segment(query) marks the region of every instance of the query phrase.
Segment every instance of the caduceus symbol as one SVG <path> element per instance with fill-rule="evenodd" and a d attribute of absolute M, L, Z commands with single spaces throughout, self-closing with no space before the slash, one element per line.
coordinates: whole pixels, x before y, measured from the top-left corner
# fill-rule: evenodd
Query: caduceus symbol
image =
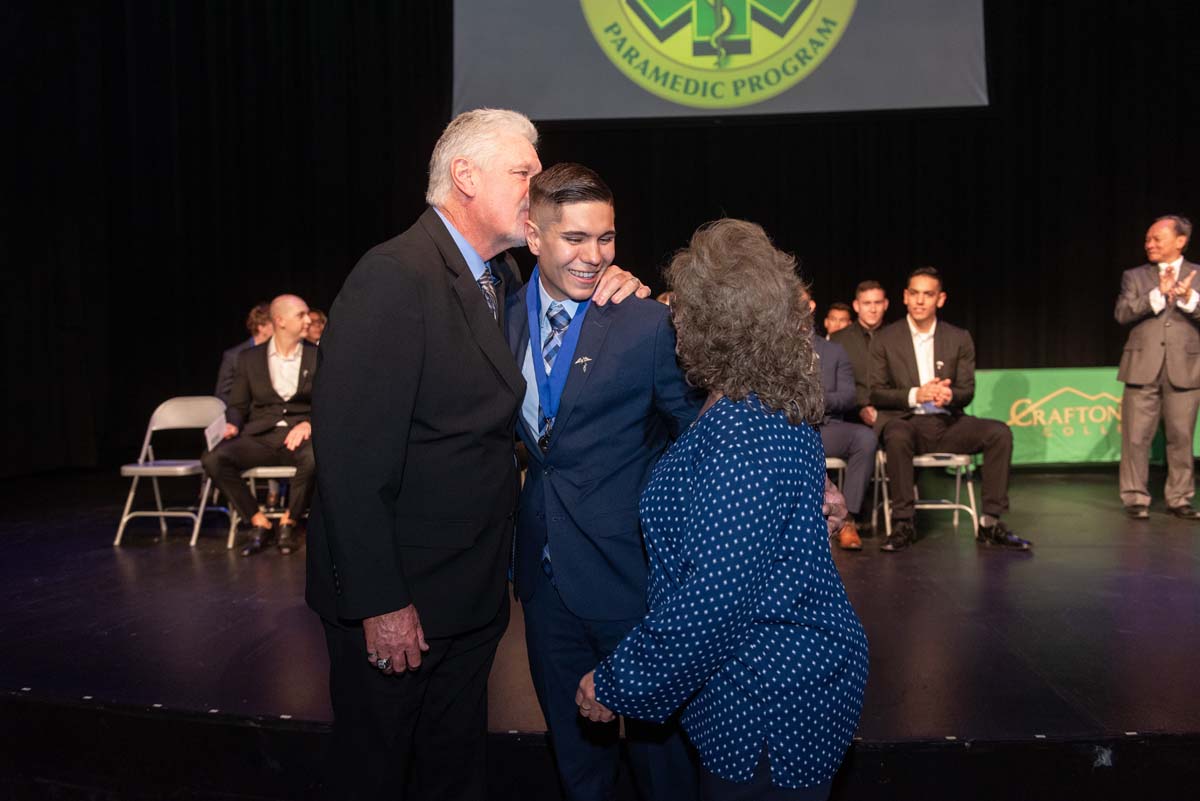
<path fill-rule="evenodd" d="M 724 41 L 733 25 L 733 14 L 724 4 L 724 0 L 706 0 L 713 9 L 715 28 L 708 41 L 717 52 L 717 67 L 722 68 L 727 65 L 729 57 L 724 45 Z"/>

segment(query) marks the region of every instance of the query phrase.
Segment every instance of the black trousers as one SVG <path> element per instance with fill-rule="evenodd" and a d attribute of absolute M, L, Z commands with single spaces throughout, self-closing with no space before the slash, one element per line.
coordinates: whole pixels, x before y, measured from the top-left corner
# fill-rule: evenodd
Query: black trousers
<path fill-rule="evenodd" d="M 914 415 L 889 421 L 882 430 L 882 439 L 887 458 L 887 473 L 893 520 L 911 520 L 914 516 L 914 471 L 912 460 L 914 455 L 935 452 L 968 453 L 983 453 L 981 513 L 997 517 L 1008 509 L 1008 485 L 1013 446 L 1012 432 L 1004 422 L 965 415 Z"/>
<path fill-rule="evenodd" d="M 496 617 L 485 627 L 451 637 L 430 639 L 419 670 L 387 676 L 368 663 L 363 629 L 323 621 L 330 662 L 330 689 L 334 718 L 332 746 L 328 777 L 331 798 L 375 801 L 413 798 L 422 801 L 484 801 L 487 796 L 486 738 L 487 732 L 487 683 L 497 647 L 509 620 L 509 602 L 506 596 Z"/>
<path fill-rule="evenodd" d="M 221 443 L 202 457 L 202 464 L 223 494 L 230 500 L 243 520 L 248 521 L 258 510 L 258 504 L 241 474 L 244 470 L 254 467 L 283 465 L 296 467 L 296 477 L 291 479 L 287 517 L 294 522 L 298 521 L 307 508 L 315 473 L 315 461 L 310 439 L 305 441 L 293 452 L 283 445 L 290 428 L 277 427 L 256 435 L 241 435 Z"/>

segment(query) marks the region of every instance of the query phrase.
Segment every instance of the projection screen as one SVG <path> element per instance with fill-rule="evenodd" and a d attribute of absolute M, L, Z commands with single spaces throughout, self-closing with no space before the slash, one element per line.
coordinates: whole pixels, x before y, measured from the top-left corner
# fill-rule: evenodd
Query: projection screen
<path fill-rule="evenodd" d="M 748 115 L 987 105 L 982 0 L 454 0 L 453 111 L 484 106 L 515 108 L 538 120 Z"/>

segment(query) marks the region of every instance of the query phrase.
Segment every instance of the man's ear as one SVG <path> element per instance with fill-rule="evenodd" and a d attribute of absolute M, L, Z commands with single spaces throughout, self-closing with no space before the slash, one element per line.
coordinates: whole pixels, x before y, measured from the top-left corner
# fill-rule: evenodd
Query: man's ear
<path fill-rule="evenodd" d="M 936 305 L 937 308 L 942 308 L 945 302 L 947 297 L 945 291 L 939 292 Z"/>
<path fill-rule="evenodd" d="M 541 233 L 537 225 L 531 218 L 527 218 L 525 225 L 525 229 L 527 244 L 528 248 L 533 255 L 540 256 L 541 245 L 540 241 Z"/>
<path fill-rule="evenodd" d="M 470 160 L 464 157 L 459 157 L 452 160 L 450 171 L 451 179 L 458 190 L 468 197 L 474 197 L 477 192 L 474 167 Z"/>

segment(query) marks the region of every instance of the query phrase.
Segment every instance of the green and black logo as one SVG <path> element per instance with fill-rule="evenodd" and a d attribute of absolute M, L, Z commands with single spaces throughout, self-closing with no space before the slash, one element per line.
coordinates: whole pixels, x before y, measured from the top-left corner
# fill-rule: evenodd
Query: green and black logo
<path fill-rule="evenodd" d="M 610 60 L 628 78 L 647 91 L 672 102 L 697 108 L 716 109 L 741 107 L 767 100 L 794 86 L 815 71 L 840 40 L 855 10 L 855 0 L 581 0 L 583 12 L 593 35 Z"/>

